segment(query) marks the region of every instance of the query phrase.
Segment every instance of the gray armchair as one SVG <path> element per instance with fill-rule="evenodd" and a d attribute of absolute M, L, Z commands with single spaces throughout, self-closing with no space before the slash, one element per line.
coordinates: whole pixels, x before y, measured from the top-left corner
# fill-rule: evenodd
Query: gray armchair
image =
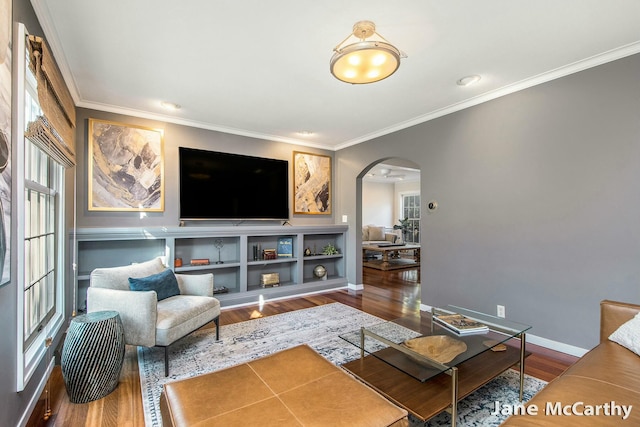
<path fill-rule="evenodd" d="M 156 291 L 132 291 L 129 287 L 129 278 L 142 278 L 166 271 L 160 257 L 150 261 L 120 267 L 106 268 L 98 268 L 92 271 L 87 296 L 87 306 L 88 312 L 107 310 L 114 310 L 119 312 L 123 324 L 126 344 L 150 347 L 164 347 L 165 357 L 165 376 L 169 375 L 168 348 L 172 343 L 212 321 L 216 324 L 216 340 L 219 340 L 219 327 L 220 303 L 213 295 L 213 274 L 191 275 L 175 274 L 181 294 L 158 301 Z"/>

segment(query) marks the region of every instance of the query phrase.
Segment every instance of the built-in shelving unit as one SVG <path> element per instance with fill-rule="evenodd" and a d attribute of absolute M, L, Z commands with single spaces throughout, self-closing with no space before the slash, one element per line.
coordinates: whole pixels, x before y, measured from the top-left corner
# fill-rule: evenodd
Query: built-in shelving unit
<path fill-rule="evenodd" d="M 83 311 L 86 307 L 86 291 L 89 285 L 90 273 L 94 268 L 120 266 L 144 261 L 160 256 L 168 267 L 181 274 L 213 273 L 215 288 L 226 288 L 226 293 L 215 294 L 223 306 L 256 302 L 261 294 L 266 299 L 339 288 L 347 286 L 345 258 L 344 252 L 348 227 L 343 225 L 323 226 L 278 226 L 188 227 L 118 228 L 80 228 L 69 238 L 76 246 L 78 275 L 70 279 L 77 288 L 77 311 Z M 279 241 L 284 238 L 292 243 L 291 253 L 272 259 L 264 259 L 261 252 L 266 249 L 277 249 Z M 279 286 L 265 287 L 261 285 L 262 274 L 278 273 L 280 280 Z M 329 244 L 338 249 L 338 254 L 325 255 L 321 252 Z M 325 277 L 316 277 L 313 270 L 321 264 L 326 271 Z M 208 265 L 190 265 L 193 259 L 209 259 Z M 176 266 L 177 258 L 182 259 L 182 265 Z"/>

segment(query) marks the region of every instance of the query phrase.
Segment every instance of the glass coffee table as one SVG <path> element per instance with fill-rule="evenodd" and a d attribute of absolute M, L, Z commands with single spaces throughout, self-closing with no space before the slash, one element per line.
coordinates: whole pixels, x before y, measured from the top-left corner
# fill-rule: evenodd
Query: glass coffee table
<path fill-rule="evenodd" d="M 525 333 L 531 326 L 456 306 L 448 306 L 440 308 L 433 308 L 431 312 L 421 312 L 419 316 L 410 316 L 369 326 L 340 337 L 361 349 L 361 358 L 341 365 L 363 381 L 391 400 L 403 407 L 420 420 L 425 421 L 444 411 L 451 412 L 451 425 L 455 427 L 457 416 L 457 402 L 484 385 L 514 365 L 519 364 L 520 376 L 520 401 L 523 397 L 524 373 L 524 362 L 527 355 Z M 468 333 L 458 333 L 433 318 L 451 314 L 464 315 L 463 327 L 477 321 L 486 326 L 485 330 Z M 519 345 L 515 346 L 506 341 L 517 341 Z"/>

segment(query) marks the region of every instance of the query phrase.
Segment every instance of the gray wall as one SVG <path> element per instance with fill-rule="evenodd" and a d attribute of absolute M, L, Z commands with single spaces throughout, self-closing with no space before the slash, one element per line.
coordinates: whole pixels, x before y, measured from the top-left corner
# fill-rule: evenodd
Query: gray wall
<path fill-rule="evenodd" d="M 330 151 L 234 135 L 112 113 L 82 108 L 77 108 L 76 150 L 77 160 L 77 182 L 76 197 L 77 227 L 147 227 L 178 226 L 180 222 L 179 217 L 179 181 L 178 146 L 188 147 L 285 160 L 289 161 L 290 221 L 291 225 L 305 225 L 334 224 L 335 213 L 328 215 L 293 215 L 292 170 L 293 151 L 303 151 L 333 156 L 334 152 Z M 89 118 L 164 130 L 164 149 L 165 207 L 164 212 L 146 212 L 144 216 L 136 212 L 88 211 L 88 122 Z M 282 221 L 246 221 L 241 223 L 229 221 L 185 221 L 185 227 L 238 225 L 239 227 L 256 224 L 263 225 L 281 225 Z M 71 315 L 73 307 L 73 289 L 71 278 L 66 292 L 67 314 Z M 68 191 L 73 195 L 73 177 L 67 180 Z M 73 212 L 73 198 L 69 197 L 68 212 Z M 203 199 L 209 195 L 203 194 Z"/>
<path fill-rule="evenodd" d="M 293 180 L 293 151 L 303 151 L 333 156 L 335 152 L 288 144 L 251 138 L 145 119 L 82 108 L 78 108 L 76 140 L 77 148 L 77 227 L 106 227 L 179 226 L 179 207 L 178 150 L 179 146 L 285 160 L 289 161 L 290 221 L 291 225 L 305 225 L 334 224 L 334 212 L 330 215 L 293 215 L 293 195 L 292 190 Z M 89 118 L 112 121 L 120 123 L 129 124 L 164 130 L 165 212 L 148 212 L 142 219 L 139 212 L 108 212 L 88 210 L 87 171 L 87 149 L 88 137 L 87 131 Z M 233 224 L 228 221 L 191 221 L 185 226 L 212 225 L 228 226 Z M 271 223 L 281 225 L 280 221 L 262 221 L 256 223 L 265 225 Z"/>
<path fill-rule="evenodd" d="M 455 304 L 493 313 L 498 303 L 506 306 L 507 318 L 533 325 L 531 335 L 586 349 L 598 343 L 599 301 L 606 298 L 640 303 L 640 222 L 637 217 L 640 210 L 640 99 L 640 54 L 572 75 L 339 151 L 336 156 L 341 183 L 340 213 L 350 215 L 350 225 L 360 228 L 361 209 L 357 202 L 362 188 L 357 178 L 372 164 L 385 157 L 404 157 L 420 164 L 423 213 L 429 200 L 438 200 L 439 209 L 422 220 L 422 303 L 429 305 Z M 361 283 L 361 261 L 349 266 L 349 281 Z M 358 233 L 352 233 L 348 244 L 352 251 L 357 247 Z"/>

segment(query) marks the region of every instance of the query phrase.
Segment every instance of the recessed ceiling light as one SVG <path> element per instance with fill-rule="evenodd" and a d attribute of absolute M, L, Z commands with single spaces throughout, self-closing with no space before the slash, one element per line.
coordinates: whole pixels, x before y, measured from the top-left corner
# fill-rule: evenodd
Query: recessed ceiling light
<path fill-rule="evenodd" d="M 311 136 L 315 133 L 314 132 L 306 130 L 302 130 L 304 131 L 299 131 L 298 134 L 302 136 Z"/>
<path fill-rule="evenodd" d="M 162 101 L 160 104 L 162 107 L 168 110 L 174 110 L 172 111 L 178 110 L 182 107 L 181 106 L 177 104 L 165 101 Z"/>
<path fill-rule="evenodd" d="M 469 75 L 471 76 L 466 76 L 459 79 L 456 83 L 460 86 L 469 86 L 474 84 L 481 80 L 481 76 L 477 75 Z"/>

